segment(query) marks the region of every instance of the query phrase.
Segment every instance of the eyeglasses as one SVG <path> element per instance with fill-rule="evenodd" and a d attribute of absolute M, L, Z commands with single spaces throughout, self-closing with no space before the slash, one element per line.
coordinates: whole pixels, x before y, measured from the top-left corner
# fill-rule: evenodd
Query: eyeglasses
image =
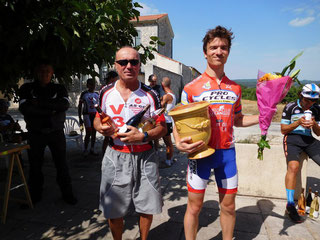
<path fill-rule="evenodd" d="M 127 66 L 129 62 L 132 66 L 134 66 L 138 65 L 140 61 L 137 59 L 129 59 L 131 60 L 123 59 L 125 60 L 120 60 L 114 61 L 117 63 L 122 66 Z"/>

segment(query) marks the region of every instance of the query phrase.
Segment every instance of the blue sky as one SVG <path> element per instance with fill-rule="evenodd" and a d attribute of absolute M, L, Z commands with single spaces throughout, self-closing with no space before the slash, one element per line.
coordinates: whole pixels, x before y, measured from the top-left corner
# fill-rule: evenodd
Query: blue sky
<path fill-rule="evenodd" d="M 258 69 L 267 72 L 281 71 L 297 53 L 303 50 L 304 54 L 297 60 L 296 69 L 301 68 L 299 80 L 320 80 L 320 0 L 204 0 L 142 0 L 138 1 L 144 8 L 139 10 L 142 15 L 147 15 L 163 13 L 167 13 L 169 17 L 175 36 L 173 42 L 173 58 L 189 66 L 193 66 L 201 72 L 205 71 L 206 65 L 202 50 L 202 39 L 207 31 L 217 25 L 221 25 L 233 31 L 235 36 L 227 64 L 225 68 L 226 75 L 231 79 L 256 78 Z"/>

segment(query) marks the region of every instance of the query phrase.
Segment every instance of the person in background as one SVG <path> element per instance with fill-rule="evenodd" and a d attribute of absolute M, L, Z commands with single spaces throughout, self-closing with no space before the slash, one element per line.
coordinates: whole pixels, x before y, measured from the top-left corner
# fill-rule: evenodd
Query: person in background
<path fill-rule="evenodd" d="M 294 199 L 294 195 L 296 184 L 296 178 L 297 174 L 300 170 L 300 154 L 304 152 L 314 161 L 320 166 L 320 142 L 312 136 L 312 131 L 318 136 L 320 136 L 320 108 L 318 104 L 315 104 L 318 102 L 320 89 L 316 84 L 312 83 L 313 84 L 307 84 L 303 87 L 301 92 L 297 101 L 288 103 L 285 107 L 283 111 L 281 123 L 281 133 L 284 134 L 283 145 L 287 163 L 287 170 L 285 178 L 285 183 L 287 198 L 286 212 L 291 220 L 295 223 L 301 223 L 302 220 L 296 209 Z M 311 119 L 306 119 L 304 111 L 310 110 L 312 115 Z"/>
<path fill-rule="evenodd" d="M 87 81 L 87 87 L 88 89 L 82 92 L 79 99 L 78 109 L 78 113 L 80 124 L 80 126 L 84 124 L 86 133 L 84 141 L 84 150 L 83 152 L 84 156 L 88 156 L 89 153 L 93 155 L 97 155 L 97 153 L 94 148 L 96 139 L 96 131 L 93 126 L 93 121 L 95 117 L 96 111 L 96 110 L 94 106 L 97 102 L 98 104 L 99 97 L 98 93 L 95 90 L 96 83 L 94 79 L 90 77 Z M 88 147 L 90 141 L 90 152 L 88 151 Z"/>
<path fill-rule="evenodd" d="M 70 175 L 66 160 L 66 139 L 63 129 L 66 116 L 66 112 L 70 105 L 67 90 L 63 85 L 51 82 L 54 71 L 53 66 L 47 59 L 40 60 L 35 69 L 35 81 L 30 83 L 26 83 L 21 86 L 19 90 L 19 110 L 24 115 L 24 119 L 28 130 L 28 144 L 30 145 L 29 158 L 29 188 L 31 197 L 34 204 L 42 200 L 44 177 L 42 172 L 42 168 L 44 160 L 44 152 L 47 145 L 50 149 L 56 169 L 56 179 L 61 191 L 63 200 L 67 203 L 73 205 L 78 202 L 73 193 Z"/>
<path fill-rule="evenodd" d="M 153 74 L 151 74 L 148 79 L 149 85 L 151 88 L 157 92 L 160 98 L 161 99 L 165 93 L 161 85 L 157 84 L 158 79 L 157 75 Z"/>
<path fill-rule="evenodd" d="M 173 161 L 173 146 L 171 137 L 173 120 L 172 119 L 168 114 L 168 112 L 172 109 L 173 109 L 176 104 L 176 98 L 172 90 L 171 89 L 171 81 L 169 77 L 164 77 L 162 80 L 161 84 L 163 89 L 165 93 L 162 98 L 161 102 L 161 106 L 166 108 L 165 116 L 167 127 L 167 133 L 163 138 L 164 142 L 166 146 L 166 156 L 165 165 L 170 167 L 172 165 Z"/>
<path fill-rule="evenodd" d="M 17 134 L 14 132 L 18 131 L 22 132 L 21 128 L 18 122 L 13 119 L 11 115 L 8 114 L 9 102 L 5 99 L 0 99 L 0 132 L 2 136 L 2 140 L 5 142 L 18 142 L 18 143 L 24 140 L 22 134 Z"/>
<path fill-rule="evenodd" d="M 207 66 L 205 72 L 200 76 L 185 86 L 182 93 L 181 102 L 184 105 L 192 102 L 207 101 L 210 103 L 209 108 L 211 123 L 211 138 L 208 145 L 215 149 L 215 153 L 205 158 L 194 160 L 189 159 L 187 174 L 188 198 L 187 208 L 184 219 L 184 227 L 186 240 L 195 239 L 197 234 L 199 219 L 198 219 L 203 203 L 205 191 L 210 175 L 211 169 L 214 169 L 219 194 L 220 214 L 220 222 L 222 230 L 222 236 L 224 240 L 231 240 L 233 237 L 236 215 L 235 208 L 235 199 L 237 191 L 238 180 L 234 139 L 233 132 L 233 126 L 240 127 L 245 127 L 258 124 L 258 115 L 246 116 L 242 114 L 241 99 L 241 87 L 233 81 L 229 80 L 224 71 L 224 67 L 227 61 L 230 52 L 233 33 L 225 28 L 218 25 L 217 27 L 208 31 L 203 39 L 203 52 L 207 62 Z M 175 127 L 173 131 L 174 134 L 176 146 L 180 151 L 192 153 L 200 149 L 205 144 L 204 141 L 191 142 L 191 137 L 180 138 Z"/>
<path fill-rule="evenodd" d="M 112 70 L 107 73 L 106 81 L 106 85 L 105 86 L 114 82 L 118 80 L 118 75 L 116 71 L 115 71 Z M 102 146 L 102 153 L 104 154 L 105 151 L 111 140 L 110 140 L 108 136 L 107 138 L 105 135 L 104 140 Z M 104 87 L 103 85 L 101 89 Z"/>
<path fill-rule="evenodd" d="M 158 81 L 157 75 L 153 74 L 151 74 L 148 79 L 149 85 L 158 95 L 161 101 L 164 94 L 164 90 L 163 90 L 162 86 L 161 86 L 157 84 L 157 79 Z M 157 139 L 153 141 L 155 148 L 157 156 L 158 154 L 158 150 L 160 146 L 159 144 L 159 140 Z"/>
<path fill-rule="evenodd" d="M 161 213 L 163 204 L 162 199 L 159 180 L 158 163 L 158 159 L 154 157 L 154 150 L 150 142 L 155 139 L 159 139 L 166 134 L 166 128 L 164 116 L 162 114 L 156 121 L 155 127 L 145 132 L 141 132 L 136 128 L 132 126 L 127 126 L 128 131 L 123 133 L 117 132 L 117 137 L 113 140 L 113 144 L 106 149 L 102 163 L 102 169 L 100 191 L 100 209 L 108 221 L 114 240 L 121 240 L 124 227 L 123 218 L 128 212 L 132 201 L 136 212 L 139 214 L 139 224 L 141 240 L 146 240 L 147 238 L 154 214 Z M 148 86 L 142 83 L 138 80 L 138 76 L 140 68 L 140 55 L 134 48 L 127 46 L 120 49 L 116 52 L 115 65 L 119 76 L 119 80 L 103 88 L 100 93 L 100 105 L 102 110 L 113 119 L 119 129 L 132 117 L 142 110 L 148 104 L 150 104 L 150 109 L 145 115 L 150 118 L 151 113 L 161 107 L 159 98 L 155 92 Z M 111 136 L 115 134 L 115 129 L 108 125 L 102 125 L 99 114 L 97 114 L 94 123 L 96 130 L 104 136 Z"/>
<path fill-rule="evenodd" d="M 106 84 L 104 85 L 107 85 L 114 82 L 118 79 L 118 75 L 116 71 L 111 70 L 111 71 L 108 72 L 106 78 Z"/>

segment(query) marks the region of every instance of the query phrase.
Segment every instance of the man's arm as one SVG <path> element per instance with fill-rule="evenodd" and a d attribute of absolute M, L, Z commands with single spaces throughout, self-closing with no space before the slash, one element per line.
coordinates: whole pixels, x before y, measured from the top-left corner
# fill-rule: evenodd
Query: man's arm
<path fill-rule="evenodd" d="M 173 98 L 170 94 L 165 94 L 161 100 L 161 106 L 163 107 L 172 102 Z"/>
<path fill-rule="evenodd" d="M 26 84 L 24 86 L 23 84 L 19 90 L 19 99 L 20 97 L 19 104 L 19 110 L 23 115 L 30 116 L 49 116 L 53 114 L 53 112 L 51 109 L 41 108 L 39 105 L 37 100 L 34 100 L 30 94 L 32 87 L 29 86 L 31 85 Z"/>
<path fill-rule="evenodd" d="M 319 136 L 320 134 L 320 127 L 313 117 L 311 121 L 309 120 L 305 120 L 305 117 L 303 116 L 296 121 L 290 124 L 281 124 L 281 133 L 285 135 L 291 132 L 299 126 L 301 125 L 303 127 L 307 129 L 313 128 L 312 129 L 317 136 Z"/>
<path fill-rule="evenodd" d="M 258 124 L 259 122 L 259 115 L 244 115 L 240 112 L 235 115 L 234 125 L 237 127 L 247 127 Z"/>
<path fill-rule="evenodd" d="M 281 124 L 281 133 L 285 135 L 291 132 L 295 129 L 300 125 L 301 125 L 302 118 L 301 118 L 296 121 L 290 124 Z"/>
<path fill-rule="evenodd" d="M 132 126 L 127 126 L 130 131 L 125 133 L 117 133 L 118 136 L 122 142 L 131 143 L 142 142 L 144 138 L 145 135 L 136 128 Z M 150 141 L 158 139 L 166 135 L 167 131 L 167 127 L 165 121 L 160 121 L 162 122 L 157 122 L 155 127 L 154 128 L 147 131 L 148 135 L 147 141 Z"/>
<path fill-rule="evenodd" d="M 62 112 L 67 111 L 70 105 L 68 93 L 66 89 L 63 85 L 59 84 L 60 85 L 55 85 L 57 93 L 57 97 L 48 101 L 38 103 L 40 107 L 52 110 L 56 112 Z"/>
<path fill-rule="evenodd" d="M 82 108 L 83 104 L 80 96 L 78 107 L 78 114 L 80 125 L 84 124 L 83 123 L 82 114 Z"/>

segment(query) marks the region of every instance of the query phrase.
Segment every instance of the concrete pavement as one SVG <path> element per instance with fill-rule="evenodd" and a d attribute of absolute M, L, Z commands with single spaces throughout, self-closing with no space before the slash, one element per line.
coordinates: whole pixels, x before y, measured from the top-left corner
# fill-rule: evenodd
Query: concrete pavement
<path fill-rule="evenodd" d="M 55 169 L 51 160 L 51 155 L 47 152 L 44 166 L 45 182 L 43 200 L 32 209 L 21 210 L 17 202 L 10 201 L 6 225 L 0 224 L 0 240 L 41 239 L 112 239 L 109 227 L 98 209 L 98 200 L 100 177 L 101 155 L 95 156 L 89 155 L 86 159 L 82 156 L 81 151 L 74 142 L 68 142 L 67 155 L 75 193 L 79 201 L 77 205 L 73 206 L 65 204 L 61 198 L 59 189 L 55 181 Z M 239 240 L 256 239 L 262 240 L 295 239 L 311 240 L 320 239 L 320 219 L 314 220 L 307 218 L 300 224 L 294 224 L 285 216 L 284 212 L 286 201 L 282 199 L 276 199 L 247 196 L 236 196 L 237 216 L 234 237 Z M 183 230 L 183 218 L 187 201 L 187 194 L 185 180 L 187 161 L 186 155 L 175 151 L 175 161 L 172 167 L 160 169 L 162 191 L 164 202 L 163 213 L 155 215 L 149 236 L 151 240 L 163 239 L 172 240 L 185 240 Z M 200 215 L 200 223 L 197 239 L 209 240 L 222 239 L 220 224 L 217 188 L 212 175 L 205 197 L 203 210 Z M 139 235 L 136 212 L 132 211 L 125 219 L 125 228 L 123 239 L 139 239 Z M 308 185 L 312 184 L 313 189 L 319 189 L 320 183 L 319 174 L 319 167 L 311 161 L 308 165 L 308 172 L 311 168 L 312 182 L 308 177 Z M 0 188 L 2 193 L 5 179 L 5 169 L 0 169 Z M 11 192 L 11 196 L 23 196 L 22 188 Z M 98 135 L 97 149 L 101 149 L 102 137 Z M 165 150 L 162 146 L 159 157 L 164 160 Z M 14 174 L 14 182 L 19 183 L 18 175 Z M 26 163 L 25 170 L 27 175 L 28 164 Z M 25 152 L 22 157 L 26 159 Z"/>

